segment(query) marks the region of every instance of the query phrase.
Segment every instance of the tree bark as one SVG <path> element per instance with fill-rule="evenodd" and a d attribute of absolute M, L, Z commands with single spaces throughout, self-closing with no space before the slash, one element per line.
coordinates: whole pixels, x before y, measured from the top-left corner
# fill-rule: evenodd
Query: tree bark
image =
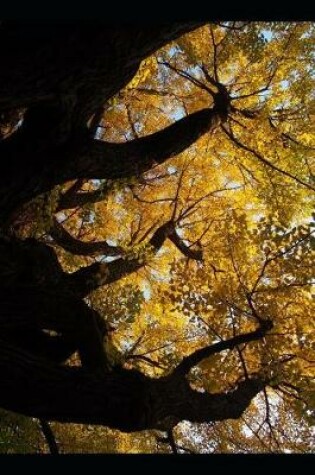
<path fill-rule="evenodd" d="M 186 378 L 187 372 L 204 358 L 224 349 L 231 349 L 240 343 L 262 338 L 266 329 L 197 351 L 186 358 L 170 375 L 154 380 L 137 371 L 109 367 L 102 340 L 105 326 L 99 314 L 80 299 L 99 286 L 119 279 L 141 267 L 147 258 L 138 256 L 103 264 L 94 264 L 66 276 L 49 247 L 32 240 L 19 241 L 0 239 L 0 292 L 1 312 L 0 371 L 1 379 L 0 406 L 29 416 L 47 420 L 104 425 L 127 432 L 149 429 L 169 430 L 180 421 L 206 422 L 239 417 L 259 391 L 265 387 L 266 381 L 256 376 L 241 382 L 233 391 L 211 394 L 194 392 Z M 86 122 L 105 102 L 129 82 L 143 59 L 168 42 L 202 24 L 195 22 L 149 28 L 59 27 L 12 26 L 4 22 L 0 28 L 2 51 L 0 78 L 0 113 L 17 108 L 27 108 L 22 126 L 11 136 L 0 142 L 1 167 L 0 190 L 0 220 L 8 220 L 14 210 L 34 197 L 69 180 L 90 178 L 121 179 L 139 176 L 153 167 L 182 152 L 201 136 L 226 120 L 229 100 L 218 94 L 213 107 L 199 111 L 152 135 L 121 144 L 108 143 L 93 139 Z M 166 223 L 154 233 L 148 244 L 155 255 L 168 237 L 186 257 L 202 259 L 200 252 L 187 248 L 175 232 L 174 223 Z M 75 351 L 79 351 L 82 367 L 65 366 L 63 360 Z M 58 333 L 55 340 L 47 333 L 48 329 Z M 66 238 L 58 234 L 58 240 Z"/>
<path fill-rule="evenodd" d="M 92 373 L 81 368 L 53 366 L 46 361 L 13 347 L 4 340 L 0 346 L 0 366 L 1 381 L 0 406 L 30 416 L 53 421 L 103 425 L 126 432 L 131 432 L 151 429 L 168 430 L 181 421 L 186 420 L 193 422 L 208 422 L 240 417 L 251 401 L 265 386 L 266 382 L 258 378 L 243 381 L 235 390 L 229 393 L 219 393 L 215 394 L 199 393 L 191 389 L 187 381 L 170 376 L 166 378 L 151 379 L 134 370 L 115 369 L 111 372 L 102 374 Z"/>
<path fill-rule="evenodd" d="M 198 250 L 193 250 L 187 247 L 181 240 L 176 232 L 174 223 L 170 221 L 164 224 L 157 229 L 147 244 L 143 248 L 127 253 L 122 257 L 110 262 L 97 262 L 82 268 L 70 274 L 63 274 L 63 285 L 77 296 L 82 298 L 87 296 L 87 295 L 101 286 L 113 283 L 145 266 L 147 262 L 155 256 L 168 238 L 175 243 L 177 248 L 188 258 L 198 260 L 202 260 L 202 253 Z"/>
<path fill-rule="evenodd" d="M 43 419 L 40 419 L 39 424 L 40 422 L 41 429 L 44 436 L 47 444 L 49 448 L 50 454 L 54 455 L 58 455 L 59 453 L 59 449 L 53 432 L 48 422 Z"/>
<path fill-rule="evenodd" d="M 107 243 L 107 241 L 98 241 L 94 242 L 92 241 L 88 242 L 84 241 L 74 238 L 71 234 L 67 232 L 65 228 L 55 219 L 53 226 L 50 230 L 49 233 L 56 243 L 64 249 L 72 254 L 77 255 L 92 256 L 96 254 L 100 254 L 108 256 L 119 256 L 124 253 L 123 249 L 118 246 L 112 246 Z"/>
<path fill-rule="evenodd" d="M 60 196 L 57 209 L 58 212 L 67 209 L 79 207 L 82 207 L 87 204 L 91 204 L 99 202 L 105 199 L 107 194 L 111 188 L 110 186 L 101 185 L 99 189 L 93 191 L 87 192 L 79 192 L 84 181 L 84 179 L 78 179 L 72 187 Z"/>
<path fill-rule="evenodd" d="M 84 25 L 63 25 L 57 24 L 25 25 L 2 22 L 0 30 L 0 38 L 2 46 L 0 81 L 0 110 L 28 107 L 39 102 L 67 96 L 73 97 L 75 120 L 85 122 L 96 109 L 128 83 L 137 69 L 140 62 L 161 47 L 185 33 L 197 28 L 206 22 L 193 22 L 171 23 L 158 26 L 143 28 L 135 26 L 112 26 L 97 24 L 92 26 Z"/>
<path fill-rule="evenodd" d="M 3 160 L 2 173 L 0 181 L 0 217 L 6 220 L 15 209 L 39 194 L 49 191 L 55 186 L 77 178 L 103 178 L 112 180 L 136 177 L 149 170 L 157 164 L 162 164 L 168 159 L 182 152 L 199 138 L 217 124 L 218 116 L 216 111 L 212 109 L 204 109 L 182 119 L 160 131 L 145 137 L 121 144 L 110 143 L 92 139 L 85 133 L 80 136 L 71 137 L 67 142 L 51 146 L 47 149 L 42 149 L 38 152 L 36 148 L 38 145 L 36 136 L 34 148 L 29 133 L 24 134 L 29 140 L 26 146 L 23 136 L 23 130 L 17 135 L 0 142 L 0 154 Z"/>

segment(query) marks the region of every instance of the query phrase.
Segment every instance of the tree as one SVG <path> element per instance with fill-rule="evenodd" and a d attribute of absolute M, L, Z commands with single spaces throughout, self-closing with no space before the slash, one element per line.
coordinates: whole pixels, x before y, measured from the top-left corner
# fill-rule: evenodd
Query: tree
<path fill-rule="evenodd" d="M 53 421 L 102 425 L 125 432 L 156 430 L 158 443 L 176 451 L 310 451 L 312 447 L 309 425 L 313 412 L 312 326 L 314 234 L 313 196 L 314 184 L 312 45 L 314 26 L 308 23 L 270 23 L 218 22 L 211 24 L 164 25 L 159 28 L 64 28 L 30 28 L 3 24 L 0 31 L 5 50 L 0 80 L 0 102 L 3 137 L 0 146 L 3 168 L 0 197 L 1 222 L 1 321 L 0 371 L 2 384 L 0 406 L 44 421 Z M 199 438 L 211 436 L 211 442 L 197 447 L 193 437 L 188 437 L 183 421 L 207 424 L 199 429 Z M 304 430 L 304 441 L 295 436 L 297 423 Z M 286 413 L 288 430 L 282 429 Z"/>

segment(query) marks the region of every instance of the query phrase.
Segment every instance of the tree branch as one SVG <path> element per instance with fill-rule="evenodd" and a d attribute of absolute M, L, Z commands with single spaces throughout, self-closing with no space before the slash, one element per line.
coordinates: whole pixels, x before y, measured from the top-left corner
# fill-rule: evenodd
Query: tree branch
<path fill-rule="evenodd" d="M 176 444 L 174 436 L 173 429 L 170 429 L 167 433 L 167 441 L 169 444 L 171 448 L 173 454 L 177 454 L 178 452 L 177 444 Z"/>
<path fill-rule="evenodd" d="M 240 148 L 249 152 L 255 156 L 260 161 L 270 168 L 292 179 L 298 183 L 304 186 L 313 191 L 315 191 L 314 187 L 288 172 L 278 167 L 272 163 L 255 150 L 249 147 L 241 142 L 235 137 L 233 133 L 229 132 L 221 123 L 221 127 L 224 132 L 230 139 L 235 144 Z"/>
<path fill-rule="evenodd" d="M 162 246 L 169 235 L 173 232 L 174 224 L 169 221 L 156 230 L 146 246 L 140 250 L 111 262 L 103 263 L 95 263 L 80 269 L 72 274 L 66 274 L 64 278 L 64 284 L 74 291 L 76 295 L 83 297 L 87 296 L 90 292 L 103 285 L 107 285 L 116 281 L 138 270 L 144 266 L 150 256 L 155 255 Z"/>
<path fill-rule="evenodd" d="M 186 79 L 197 87 L 205 91 L 209 94 L 214 98 L 215 96 L 215 92 L 213 91 L 202 82 L 185 71 L 178 68 L 172 65 L 168 62 L 167 61 L 163 61 L 158 63 L 170 69 L 180 76 Z"/>
<path fill-rule="evenodd" d="M 46 420 L 42 419 L 39 419 L 39 421 L 43 435 L 44 435 L 46 442 L 52 455 L 59 455 L 59 449 L 53 432 L 49 424 Z"/>
<path fill-rule="evenodd" d="M 77 178 L 103 178 L 114 179 L 138 176 L 151 169 L 154 165 L 163 163 L 168 159 L 184 151 L 205 133 L 210 132 L 220 119 L 217 109 L 206 108 L 181 119 L 164 129 L 147 136 L 123 143 L 118 144 L 94 140 L 88 143 L 83 152 L 73 157 L 72 163 L 66 163 L 62 181 Z"/>
<path fill-rule="evenodd" d="M 27 149 L 23 146 L 16 146 L 14 157 L 6 141 L 0 143 L 0 152 L 4 164 L 3 173 L 1 177 L 0 211 L 2 220 L 9 220 L 13 211 L 24 203 L 42 193 L 49 191 L 55 186 L 74 179 L 87 179 L 94 178 L 121 179 L 139 176 L 153 167 L 182 152 L 204 134 L 210 131 L 219 124 L 222 118 L 220 110 L 216 108 L 206 108 L 190 115 L 180 120 L 160 131 L 148 136 L 133 140 L 129 142 L 116 144 L 93 139 L 84 133 L 79 137 L 74 137 L 66 143 L 51 147 L 45 150 L 45 160 L 42 159 L 43 150 L 39 151 Z M 29 165 L 17 175 L 16 170 L 16 157 L 21 158 Z"/>
<path fill-rule="evenodd" d="M 194 260 L 201 261 L 203 258 L 203 254 L 201 249 L 193 249 L 185 245 L 184 241 L 179 237 L 175 230 L 174 231 L 169 237 L 169 238 L 181 253 L 185 256 L 189 258 Z"/>
<path fill-rule="evenodd" d="M 89 204 L 97 203 L 106 199 L 107 195 L 111 188 L 111 186 L 107 186 L 106 184 L 102 184 L 97 190 L 85 192 L 75 193 L 68 194 L 68 192 L 64 193 L 59 200 L 58 206 L 56 211 L 58 212 L 67 209 L 79 207 L 83 207 L 84 205 Z"/>
<path fill-rule="evenodd" d="M 173 222 L 169 221 L 157 229 L 147 244 L 141 249 L 111 262 L 103 263 L 98 262 L 82 268 L 70 274 L 65 274 L 64 279 L 64 283 L 80 297 L 84 297 L 94 290 L 103 285 L 107 285 L 116 281 L 138 270 L 147 264 L 148 260 L 157 253 L 168 237 L 184 255 L 192 259 L 198 260 L 202 260 L 202 251 L 198 250 L 194 250 L 186 246 L 175 231 Z M 86 244 L 90 246 L 103 243 L 83 243 L 79 240 L 79 245 Z"/>
<path fill-rule="evenodd" d="M 227 349 L 232 349 L 243 343 L 245 343 L 253 341 L 258 340 L 264 337 L 268 330 L 272 329 L 272 322 L 269 320 L 265 320 L 260 326 L 259 328 L 254 331 L 239 335 L 230 339 L 216 343 L 207 347 L 199 349 L 190 355 L 184 358 L 180 364 L 176 368 L 173 372 L 179 375 L 183 375 L 187 374 L 190 370 L 204 359 Z"/>
<path fill-rule="evenodd" d="M 69 252 L 73 254 L 78 255 L 91 256 L 97 254 L 103 254 L 107 256 L 118 256 L 123 253 L 123 249 L 118 246 L 112 246 L 108 244 L 106 240 L 102 241 L 90 242 L 85 242 L 75 238 L 54 218 L 52 227 L 49 232 L 49 233 L 56 243 L 64 249 Z"/>
<path fill-rule="evenodd" d="M 189 415 L 188 419 L 192 422 L 203 422 L 220 421 L 228 419 L 238 419 L 248 407 L 253 399 L 266 386 L 267 381 L 257 375 L 241 382 L 234 391 L 215 393 L 216 394 L 202 393 L 191 390 L 189 400 L 190 398 L 190 410 L 188 407 L 186 411 Z"/>

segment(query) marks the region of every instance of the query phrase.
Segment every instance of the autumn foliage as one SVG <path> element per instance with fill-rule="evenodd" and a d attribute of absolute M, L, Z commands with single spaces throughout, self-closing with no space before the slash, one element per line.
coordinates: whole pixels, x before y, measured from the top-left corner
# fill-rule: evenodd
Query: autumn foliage
<path fill-rule="evenodd" d="M 142 61 L 136 73 L 87 120 L 96 150 L 74 163 L 72 171 L 57 178 L 50 188 L 45 184 L 35 196 L 19 199 L 6 217 L 4 247 L 12 260 L 1 257 L 1 279 L 25 297 L 16 278 L 19 262 L 16 251 L 7 251 L 7 241 L 25 243 L 30 239 L 54 255 L 56 278 L 51 275 L 52 257 L 35 257 L 38 268 L 49 262 L 49 272 L 34 267 L 38 286 L 60 294 L 59 308 L 78 308 L 77 312 L 94 311 L 96 321 L 102 320 L 104 356 L 102 371 L 110 375 L 140 374 L 145 388 L 159 380 L 165 391 L 153 385 L 150 394 L 153 402 L 141 420 L 98 422 L 124 432 L 147 431 L 142 434 L 128 435 L 94 426 L 97 416 L 58 416 L 47 413 L 47 419 L 88 424 L 80 426 L 52 424 L 62 449 L 72 429 L 73 446 L 92 451 L 134 451 L 194 453 L 305 452 L 313 451 L 314 393 L 314 253 L 315 247 L 314 182 L 314 25 L 309 23 L 213 22 L 173 39 Z M 24 115 L 23 105 L 1 128 L 4 158 L 18 131 L 17 122 Z M 98 174 L 99 162 L 91 164 L 103 146 L 110 162 L 117 152 L 117 169 Z M 80 346 L 56 366 L 65 370 L 84 367 Z M 35 417 L 46 417 L 25 406 L 21 410 L 6 403 L 1 406 Z M 34 299 L 45 313 L 47 300 L 34 294 Z M 40 328 L 63 334 L 68 329 L 56 326 Z M 105 447 L 94 441 L 103 436 L 113 444 Z M 206 394 L 218 395 L 218 401 L 206 402 Z M 173 396 L 161 402 L 163 391 Z M 86 358 L 87 368 L 93 369 L 92 359 Z M 179 399 L 181 390 L 187 401 Z M 65 297 L 59 291 L 69 289 Z"/>

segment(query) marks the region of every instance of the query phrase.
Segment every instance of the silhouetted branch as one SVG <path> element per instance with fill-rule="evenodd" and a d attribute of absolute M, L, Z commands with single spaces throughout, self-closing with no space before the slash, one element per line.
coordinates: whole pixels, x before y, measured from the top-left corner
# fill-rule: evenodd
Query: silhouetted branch
<path fill-rule="evenodd" d="M 169 237 L 169 238 L 173 243 L 179 250 L 183 255 L 191 259 L 201 261 L 203 257 L 202 250 L 200 249 L 192 249 L 189 247 L 185 245 L 184 241 L 180 238 L 176 232 L 175 230 Z"/>
<path fill-rule="evenodd" d="M 259 340 L 264 337 L 267 332 L 273 327 L 271 320 L 264 320 L 263 324 L 257 330 L 243 334 L 239 335 L 228 340 L 222 341 L 209 346 L 198 350 L 184 358 L 174 371 L 174 373 L 179 374 L 186 374 L 195 366 L 204 359 L 227 349 L 232 349 L 241 344 L 257 340 Z"/>
<path fill-rule="evenodd" d="M 53 432 L 49 424 L 46 420 L 42 419 L 39 419 L 39 421 L 43 435 L 44 435 L 46 442 L 52 455 L 59 455 L 59 449 Z"/>
<path fill-rule="evenodd" d="M 240 148 L 251 153 L 260 161 L 270 168 L 292 179 L 298 183 L 304 186 L 313 191 L 315 191 L 315 188 L 309 184 L 303 181 L 289 172 L 282 169 L 272 163 L 255 150 L 239 141 L 232 132 L 229 132 L 221 123 L 221 128 L 224 132 L 232 141 L 234 143 Z"/>
<path fill-rule="evenodd" d="M 64 249 L 69 252 L 76 255 L 80 255 L 91 256 L 97 254 L 103 254 L 107 256 L 120 256 L 123 252 L 122 248 L 118 246 L 112 246 L 107 243 L 107 241 L 85 242 L 81 240 L 74 238 L 55 218 L 53 221 L 53 226 L 50 230 L 49 233 L 53 238 L 56 243 Z"/>

